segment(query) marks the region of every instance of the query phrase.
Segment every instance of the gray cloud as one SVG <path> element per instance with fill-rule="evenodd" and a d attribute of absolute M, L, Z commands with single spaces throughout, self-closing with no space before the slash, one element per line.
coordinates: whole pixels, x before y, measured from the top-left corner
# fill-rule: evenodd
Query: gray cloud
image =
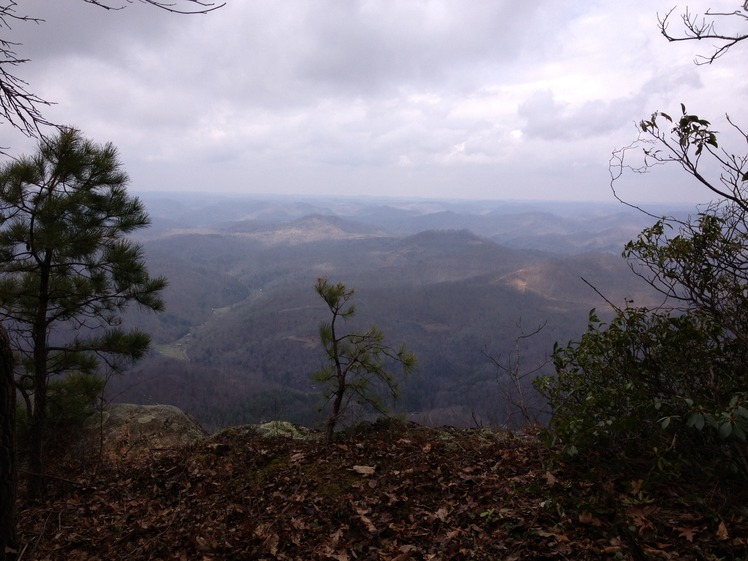
<path fill-rule="evenodd" d="M 623 98 L 606 101 L 600 100 L 587 101 L 577 107 L 558 101 L 550 90 L 538 91 L 518 106 L 518 114 L 526 123 L 522 130 L 528 137 L 549 140 L 572 140 L 602 136 L 617 130 L 630 121 L 631 115 L 642 109 L 642 101 L 632 98 Z"/>
<path fill-rule="evenodd" d="M 667 109 L 682 101 L 722 113 L 742 99 L 733 92 L 748 91 L 748 82 L 736 59 L 723 59 L 718 68 L 694 68 L 691 55 L 657 36 L 655 10 L 647 0 L 551 1 L 453 0 L 318 0 L 230 0 L 226 8 L 206 16 L 174 16 L 135 1 L 122 11 L 108 12 L 75 0 L 28 0 L 19 7 L 47 19 L 44 24 L 17 24 L 12 32 L 21 53 L 33 60 L 18 70 L 38 94 L 58 103 L 46 113 L 55 120 L 75 125 L 97 140 L 112 140 L 120 149 L 137 188 L 198 189 L 221 185 L 223 190 L 334 192 L 395 194 L 539 197 L 548 196 L 601 197 L 610 149 L 631 140 L 632 124 L 655 109 Z M 14 136 L 12 146 L 25 150 L 30 143 Z M 555 180 L 569 185 L 549 187 Z"/>

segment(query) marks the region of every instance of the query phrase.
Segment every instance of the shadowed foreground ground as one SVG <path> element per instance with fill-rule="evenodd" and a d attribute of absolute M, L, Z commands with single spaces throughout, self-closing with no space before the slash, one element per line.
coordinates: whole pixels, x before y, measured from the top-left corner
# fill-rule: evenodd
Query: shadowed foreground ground
<path fill-rule="evenodd" d="M 52 481 L 50 498 L 43 504 L 21 504 L 19 526 L 24 548 L 22 559 L 77 560 L 236 560 L 409 560 L 632 559 L 674 559 L 685 560 L 748 559 L 748 515 L 744 482 L 722 491 L 708 481 L 700 487 L 672 482 L 649 486 L 636 477 L 611 478 L 587 469 L 562 465 L 530 435 L 515 435 L 489 430 L 430 429 L 396 422 L 378 422 L 341 437 L 339 443 L 327 448 L 317 441 L 261 436 L 249 428 L 234 428 L 186 448 L 145 452 L 133 457 L 104 459 L 96 469 L 83 469 L 70 459 L 56 461 L 56 470 L 63 480 Z"/>

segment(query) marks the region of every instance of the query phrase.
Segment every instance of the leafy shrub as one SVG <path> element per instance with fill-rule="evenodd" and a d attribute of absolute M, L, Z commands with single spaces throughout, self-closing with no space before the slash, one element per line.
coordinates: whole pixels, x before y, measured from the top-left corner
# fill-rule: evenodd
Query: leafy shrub
<path fill-rule="evenodd" d="M 593 310 L 590 314 L 588 329 L 581 339 L 563 347 L 556 345 L 552 356 L 557 376 L 538 378 L 535 385 L 547 399 L 553 412 L 547 435 L 569 455 L 597 453 L 612 460 L 630 459 L 645 460 L 649 465 L 675 471 L 686 468 L 748 473 L 745 457 L 748 428 L 748 379 L 745 347 L 725 335 L 724 330 L 706 314 L 693 311 L 678 314 L 674 311 L 627 307 L 619 310 L 609 324 L 602 323 Z"/>

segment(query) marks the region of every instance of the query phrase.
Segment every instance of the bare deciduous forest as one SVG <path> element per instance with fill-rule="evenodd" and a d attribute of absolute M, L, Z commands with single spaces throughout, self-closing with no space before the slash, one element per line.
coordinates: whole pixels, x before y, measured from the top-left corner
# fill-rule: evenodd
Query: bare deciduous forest
<path fill-rule="evenodd" d="M 155 352 L 125 376 L 110 381 L 109 400 L 175 404 L 191 413 L 210 429 L 245 423 L 282 419 L 314 427 L 319 421 L 320 396 L 309 380 L 322 359 L 317 330 L 325 311 L 313 292 L 314 281 L 322 275 L 357 289 L 358 325 L 378 325 L 391 341 L 406 343 L 420 360 L 416 375 L 403 382 L 403 398 L 396 408 L 411 419 L 430 425 L 495 426 L 524 424 L 504 391 L 512 384 L 493 362 L 518 364 L 521 371 L 533 371 L 546 362 L 555 341 L 565 343 L 583 331 L 590 308 L 609 309 L 606 299 L 621 306 L 626 299 L 644 303 L 654 296 L 629 270 L 620 255 L 623 245 L 647 223 L 647 217 L 617 206 L 586 204 L 539 204 L 419 201 L 231 198 L 149 195 L 146 199 L 154 224 L 143 236 L 150 270 L 170 279 L 164 314 L 130 318 L 153 336 Z M 541 404 L 535 401 L 529 375 L 523 382 L 538 418 L 544 418 Z M 542 326 L 540 331 L 517 347 L 514 341 Z"/>

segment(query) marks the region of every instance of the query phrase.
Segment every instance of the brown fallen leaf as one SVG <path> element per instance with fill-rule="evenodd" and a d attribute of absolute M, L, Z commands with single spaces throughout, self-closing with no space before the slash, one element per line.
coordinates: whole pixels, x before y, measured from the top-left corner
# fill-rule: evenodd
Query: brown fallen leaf
<path fill-rule="evenodd" d="M 277 555 L 278 550 L 279 538 L 278 534 L 272 534 L 266 538 L 262 546 L 274 556 Z"/>
<path fill-rule="evenodd" d="M 364 524 L 370 533 L 377 533 L 377 529 L 368 516 L 366 516 L 365 512 L 360 509 L 357 509 L 357 513 L 360 519 Z"/>
<path fill-rule="evenodd" d="M 447 532 L 446 537 L 446 541 L 452 540 L 453 539 L 457 537 L 461 534 L 461 529 L 458 528 Z"/>
<path fill-rule="evenodd" d="M 343 536 L 343 530 L 342 528 L 338 528 L 330 537 L 331 543 L 333 548 L 338 546 L 338 545 L 340 541 Z"/>
<path fill-rule="evenodd" d="M 547 486 L 553 486 L 557 481 L 556 477 L 551 473 L 547 471 L 545 474 L 546 482 Z"/>
<path fill-rule="evenodd" d="M 677 528 L 679 531 L 679 536 L 686 538 L 691 544 L 697 531 L 693 528 L 686 527 Z"/>
<path fill-rule="evenodd" d="M 354 465 L 351 469 L 358 474 L 366 476 L 370 476 L 374 474 L 376 470 L 376 466 Z"/>
<path fill-rule="evenodd" d="M 720 540 L 725 540 L 729 539 L 729 534 L 725 524 L 722 520 L 719 525 L 716 533 L 716 537 Z"/>
<path fill-rule="evenodd" d="M 626 511 L 631 521 L 640 531 L 655 529 L 650 517 L 659 510 L 654 505 L 632 505 Z"/>
<path fill-rule="evenodd" d="M 417 548 L 412 545 L 404 545 L 399 548 L 402 553 L 391 560 L 394 561 L 408 561 L 413 555 L 413 554 L 417 552 Z"/>
<path fill-rule="evenodd" d="M 566 543 L 570 542 L 570 538 L 566 534 L 557 532 L 547 531 L 540 529 L 536 530 L 536 535 L 543 537 L 554 538 L 555 542 L 562 543 Z"/>

